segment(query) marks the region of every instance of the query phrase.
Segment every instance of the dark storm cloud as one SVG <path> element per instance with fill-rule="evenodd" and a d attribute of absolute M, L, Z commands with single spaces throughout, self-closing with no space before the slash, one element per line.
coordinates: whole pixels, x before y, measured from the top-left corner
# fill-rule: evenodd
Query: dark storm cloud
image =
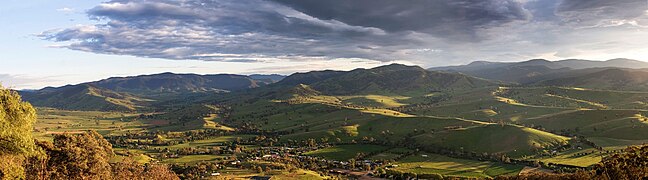
<path fill-rule="evenodd" d="M 44 32 L 41 36 L 47 39 L 59 42 L 70 42 L 67 48 L 84 51 L 108 54 L 116 54 L 169 59 L 192 59 L 226 61 L 270 61 L 277 58 L 281 59 L 304 60 L 315 58 L 361 58 L 387 61 L 407 58 L 402 51 L 412 51 L 425 44 L 427 38 L 438 38 L 453 41 L 477 41 L 476 29 L 529 18 L 529 14 L 522 7 L 520 2 L 509 0 L 478 0 L 417 0 L 406 3 L 395 3 L 385 0 L 333 1 L 281 1 L 277 2 L 262 0 L 217 0 L 213 1 L 201 0 L 169 1 L 125 0 L 113 0 L 99 5 L 87 11 L 90 17 L 105 23 L 101 24 L 81 26 Z"/>
<path fill-rule="evenodd" d="M 404 41 L 415 45 L 417 40 L 408 40 L 407 33 L 402 33 L 397 36 L 387 36 L 384 31 L 376 28 L 349 25 L 335 20 L 322 20 L 314 18 L 292 9 L 272 2 L 260 0 L 239 1 L 235 0 L 201 1 L 113 1 L 102 4 L 88 11 L 90 18 L 107 21 L 103 24 L 81 26 L 44 32 L 41 37 L 60 42 L 72 42 L 67 48 L 78 50 L 109 54 L 118 54 L 171 59 L 194 59 L 228 61 L 232 59 L 254 59 L 281 56 L 297 59 L 306 59 L 310 57 L 328 56 L 333 58 L 342 57 L 351 57 L 381 59 L 389 59 L 378 54 L 369 55 L 359 51 L 365 51 L 350 44 L 354 42 L 369 41 L 370 44 L 380 46 L 391 46 Z"/>
<path fill-rule="evenodd" d="M 556 54 L 573 57 L 586 52 L 585 48 L 606 40 L 608 36 L 615 36 L 636 30 L 620 26 L 629 24 L 635 28 L 644 28 L 647 6 L 643 0 L 625 0 L 615 1 L 593 0 L 268 0 L 113 0 L 101 4 L 87 11 L 89 17 L 98 23 L 42 32 L 40 37 L 63 44 L 57 46 L 77 50 L 105 54 L 129 55 L 143 57 L 184 60 L 191 59 L 210 61 L 243 62 L 323 61 L 340 58 L 353 58 L 382 61 L 406 60 L 425 65 L 459 64 L 474 60 L 515 60 L 544 57 L 548 54 Z M 634 42 L 644 40 L 642 33 L 634 33 L 624 39 L 635 44 L 626 43 L 619 47 L 637 47 Z"/>
<path fill-rule="evenodd" d="M 562 16 L 566 22 L 587 26 L 611 26 L 620 25 L 626 23 L 634 23 L 641 17 L 646 15 L 648 8 L 648 1 L 644 0 L 563 0 L 557 8 L 556 13 Z"/>
<path fill-rule="evenodd" d="M 530 15 L 521 2 L 514 0 L 410 0 L 397 2 L 390 0 L 274 0 L 283 4 L 287 5 L 316 18 L 327 20 L 337 20 L 350 25 L 379 28 L 389 32 L 414 31 L 445 36 L 450 35 L 457 37 L 473 35 L 475 29 L 518 20 L 529 20 Z"/>

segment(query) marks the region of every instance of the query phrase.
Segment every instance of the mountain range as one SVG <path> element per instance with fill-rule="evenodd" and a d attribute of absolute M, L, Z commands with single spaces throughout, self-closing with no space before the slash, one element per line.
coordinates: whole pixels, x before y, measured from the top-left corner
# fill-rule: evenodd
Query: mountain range
<path fill-rule="evenodd" d="M 620 71 L 630 71 L 635 73 L 645 68 L 648 68 L 648 63 L 636 60 L 626 59 L 613 59 L 605 61 L 581 60 L 573 59 L 554 61 L 550 61 L 542 59 L 534 59 L 521 62 L 498 62 L 476 61 L 466 65 L 456 66 L 436 67 L 427 69 L 435 71 L 458 72 L 477 77 L 488 79 L 522 84 L 527 85 L 535 84 L 550 85 L 564 85 L 562 84 L 551 84 L 558 81 L 549 81 L 549 80 L 569 77 L 572 80 L 578 80 L 590 76 L 595 76 L 602 73 L 609 73 L 608 69 L 616 69 Z M 571 84 L 579 84 L 579 82 L 568 83 Z M 576 77 L 583 77 L 583 78 L 574 78 Z"/>
<path fill-rule="evenodd" d="M 115 77 L 97 81 L 60 87 L 49 87 L 38 90 L 20 91 L 26 100 L 37 106 L 77 110 L 109 110 L 122 111 L 139 109 L 170 100 L 177 100 L 192 94 L 212 94 L 242 91 L 266 86 L 270 88 L 285 87 L 291 88 L 300 85 L 305 85 L 315 91 L 330 95 L 377 94 L 416 94 L 452 90 L 463 90 L 500 84 L 531 86 L 561 86 L 615 90 L 648 91 L 648 72 L 642 68 L 648 68 L 648 63 L 627 59 L 615 59 L 604 61 L 580 60 L 575 59 L 556 61 L 536 59 L 520 62 L 498 62 L 476 61 L 466 65 L 458 66 L 437 67 L 426 69 L 420 67 L 395 64 L 368 69 L 357 69 L 350 71 L 337 71 L 327 70 L 293 74 L 289 76 L 275 75 L 245 75 L 223 74 L 207 75 L 166 73 L 126 77 Z"/>
<path fill-rule="evenodd" d="M 24 99 L 37 106 L 68 110 L 127 112 L 139 115 L 130 119 L 146 125 L 151 125 L 149 131 L 181 131 L 201 129 L 245 129 L 249 131 L 280 134 L 278 142 L 287 143 L 304 142 L 310 139 L 326 139 L 340 143 L 369 143 L 397 147 L 421 148 L 425 151 L 505 155 L 514 158 L 545 158 L 548 152 L 571 147 L 624 146 L 648 142 L 646 119 L 648 104 L 648 74 L 646 62 L 618 59 L 600 62 L 581 60 L 550 61 L 534 60 L 514 63 L 474 62 L 468 65 L 425 69 L 421 67 L 395 64 L 366 69 L 362 68 L 348 71 L 317 71 L 298 73 L 285 77 L 274 75 L 204 75 L 164 73 L 160 74 L 114 78 L 67 86 L 20 92 Z"/>
<path fill-rule="evenodd" d="M 261 87 L 277 82 L 285 77 L 281 75 L 253 75 L 247 76 L 243 75 L 223 74 L 209 75 L 187 74 L 161 73 L 162 74 L 145 75 L 126 77 L 115 77 L 97 81 L 60 87 L 49 87 L 38 90 L 20 91 L 25 100 L 37 106 L 51 107 L 63 109 L 80 110 L 119 111 L 130 110 L 136 110 L 161 100 L 177 98 L 187 94 L 204 93 L 221 93 Z"/>

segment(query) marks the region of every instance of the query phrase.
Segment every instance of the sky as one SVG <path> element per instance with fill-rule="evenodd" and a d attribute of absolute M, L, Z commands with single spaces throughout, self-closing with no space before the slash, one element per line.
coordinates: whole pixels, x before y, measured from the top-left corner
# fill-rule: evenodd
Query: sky
<path fill-rule="evenodd" d="M 164 72 L 210 74 L 228 73 L 245 74 L 285 74 L 326 69 L 345 70 L 367 68 L 394 63 L 400 63 L 427 67 L 466 64 L 472 61 L 520 61 L 539 58 L 551 60 L 570 59 L 603 60 L 617 58 L 648 60 L 648 1 L 644 0 L 377 0 L 131 0 L 97 1 L 93 0 L 4 0 L 0 9 L 0 81 L 5 86 L 17 89 L 34 89 L 93 81 L 110 77 L 160 73 Z"/>

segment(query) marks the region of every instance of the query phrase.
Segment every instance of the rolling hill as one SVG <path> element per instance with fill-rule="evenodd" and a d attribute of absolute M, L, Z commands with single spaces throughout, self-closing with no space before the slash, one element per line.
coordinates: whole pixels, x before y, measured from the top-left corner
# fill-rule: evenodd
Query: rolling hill
<path fill-rule="evenodd" d="M 126 77 L 115 77 L 102 80 L 74 85 L 69 85 L 61 87 L 49 87 L 38 90 L 20 91 L 25 100 L 37 106 L 50 107 L 69 110 L 126 111 L 148 108 L 146 109 L 161 108 L 169 104 L 186 103 L 191 99 L 209 94 L 244 90 L 268 85 L 274 83 L 284 77 L 280 75 L 253 75 L 249 76 L 225 74 L 209 75 L 185 74 L 163 73 L 159 74 Z M 160 106 L 158 107 L 148 107 L 150 106 Z"/>
<path fill-rule="evenodd" d="M 358 69 L 347 72 L 339 72 L 333 73 L 329 72 L 327 78 L 320 78 L 318 82 L 313 82 L 309 79 L 307 82 L 297 81 L 302 84 L 308 84 L 315 89 L 326 94 L 337 95 L 372 94 L 400 94 L 417 93 L 419 94 L 440 91 L 458 89 L 469 89 L 479 87 L 496 85 L 493 82 L 456 73 L 436 72 L 429 71 L 417 66 L 409 66 L 398 64 L 394 64 L 370 69 Z M 305 74 L 310 77 L 322 77 L 321 75 L 313 74 Z M 290 77 L 285 79 L 292 79 Z"/>
<path fill-rule="evenodd" d="M 532 154 L 546 148 L 557 147 L 567 144 L 569 138 L 534 129 L 510 125 L 504 125 L 490 124 L 492 125 L 481 126 L 454 130 L 437 133 L 431 133 L 425 134 L 415 137 L 419 142 L 429 146 L 437 146 L 463 150 L 468 151 L 494 153 L 508 153 L 512 155 L 517 155 Z"/>
<path fill-rule="evenodd" d="M 542 59 L 535 59 L 533 60 L 518 62 L 498 62 L 476 61 L 467 65 L 438 67 L 431 68 L 428 70 L 456 72 L 459 72 L 478 77 L 495 80 L 528 84 L 560 77 L 572 76 L 608 68 L 636 68 L 634 69 L 648 68 L 648 63 L 640 61 L 627 59 L 613 59 L 605 61 L 598 61 L 573 59 L 554 61 L 550 61 Z"/>
<path fill-rule="evenodd" d="M 235 91 L 263 86 L 274 82 L 273 78 L 256 75 L 257 80 L 249 76 L 226 74 L 208 75 L 186 74 L 163 73 L 161 74 L 147 75 L 128 77 L 122 77 L 110 78 L 94 82 L 87 83 L 95 86 L 120 92 L 140 93 L 161 92 L 182 92 Z"/>
<path fill-rule="evenodd" d="M 648 118 L 645 118 L 646 112 L 639 110 L 581 110 L 564 113 L 527 119 L 520 122 L 553 132 L 558 132 L 582 135 L 588 137 L 603 137 L 622 140 L 648 140 Z"/>
<path fill-rule="evenodd" d="M 25 99 L 38 106 L 77 110 L 128 111 L 133 113 L 124 123 L 132 123 L 138 127 L 149 126 L 140 130 L 151 132 L 184 132 L 209 129 L 226 133 L 249 132 L 262 132 L 275 138 L 277 144 L 298 144 L 313 140 L 317 143 L 329 143 L 333 149 L 343 144 L 376 145 L 387 148 L 400 148 L 419 149 L 423 152 L 442 153 L 464 159 L 466 154 L 487 155 L 491 158 L 507 157 L 519 161 L 541 161 L 586 167 L 599 161 L 601 155 L 628 145 L 647 143 L 648 92 L 641 92 L 648 80 L 645 70 L 590 66 L 584 69 L 575 69 L 564 63 L 584 63 L 578 59 L 558 63 L 542 60 L 516 63 L 475 62 L 464 67 L 501 81 L 518 81 L 518 83 L 507 83 L 475 77 L 463 72 L 431 71 L 419 67 L 395 64 L 368 69 L 357 69 L 349 71 L 317 71 L 294 74 L 284 78 L 277 75 L 223 75 L 161 74 L 109 79 L 76 85 L 23 92 Z M 586 157 L 581 153 L 594 153 Z M 488 72 L 480 67 L 489 67 Z"/>
<path fill-rule="evenodd" d="M 311 84 L 334 77 L 336 77 L 344 74 L 348 72 L 340 71 L 326 70 L 324 71 L 314 71 L 303 73 L 295 73 L 283 79 L 277 83 L 277 85 L 288 86 L 292 86 L 300 84 L 310 85 Z"/>
<path fill-rule="evenodd" d="M 555 86 L 576 87 L 596 89 L 616 90 L 637 91 L 648 91 L 648 71 L 632 69 L 622 69 L 615 68 L 611 69 L 603 69 L 595 72 L 580 74 L 575 76 L 559 77 L 534 83 L 534 85 L 545 86 Z"/>
<path fill-rule="evenodd" d="M 133 111 L 139 108 L 143 108 L 143 106 L 151 101 L 147 99 L 137 97 L 130 94 L 117 92 L 101 88 L 88 84 L 82 84 L 80 85 L 73 85 L 56 88 L 49 88 L 38 91 L 21 92 L 21 94 L 25 100 L 37 106 L 71 110 L 88 110 L 111 111 Z"/>
<path fill-rule="evenodd" d="M 397 111 L 402 107 L 413 106 L 446 93 L 450 97 L 457 95 L 479 101 L 480 96 L 493 98 L 487 102 L 506 104 L 495 100 L 490 91 L 497 88 L 498 83 L 457 73 L 428 71 L 420 67 L 393 64 L 369 69 L 358 69 L 350 71 L 331 71 L 296 74 L 268 87 L 256 89 L 228 103 L 232 105 L 231 124 L 250 125 L 263 130 L 284 132 L 283 141 L 295 141 L 324 138 L 332 140 L 339 139 L 343 142 L 365 141 L 369 138 L 390 144 L 406 143 L 403 139 L 414 138 L 410 145 L 426 147 L 430 146 L 456 149 L 464 146 L 468 148 L 471 143 L 478 141 L 488 145 L 488 149 L 480 149 L 475 146 L 470 149 L 478 152 L 520 154 L 525 155 L 535 154 L 536 150 L 555 147 L 566 143 L 567 138 L 538 130 L 510 125 L 502 128 L 491 123 L 452 116 L 453 111 L 446 111 L 449 116 L 440 116 L 417 114 L 409 114 Z M 426 137 L 431 135 L 439 138 L 471 137 L 474 139 L 461 139 L 430 144 L 432 140 Z M 453 97 L 441 102 L 455 104 L 450 101 L 468 102 Z M 500 147 L 497 142 L 506 141 L 508 145 Z M 489 137 L 489 140 L 479 140 L 483 137 Z M 511 116 L 509 114 L 502 112 L 502 116 Z M 466 131 L 456 131 L 460 129 L 466 128 Z M 520 106 L 516 110 L 525 108 Z"/>
<path fill-rule="evenodd" d="M 248 76 L 250 77 L 250 78 L 255 80 L 270 84 L 271 83 L 275 83 L 280 81 L 284 79 L 287 76 L 276 74 L 268 74 L 270 75 L 262 74 L 253 74 Z"/>

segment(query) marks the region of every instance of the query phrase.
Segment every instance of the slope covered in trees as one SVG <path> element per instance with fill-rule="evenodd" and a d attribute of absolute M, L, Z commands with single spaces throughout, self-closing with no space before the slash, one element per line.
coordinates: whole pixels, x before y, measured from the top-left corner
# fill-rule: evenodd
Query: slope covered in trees
<path fill-rule="evenodd" d="M 162 92 L 192 92 L 215 91 L 235 91 L 263 86 L 273 82 L 273 79 L 268 80 L 259 75 L 255 76 L 258 80 L 249 76 L 228 74 L 205 75 L 187 74 L 162 73 L 162 74 L 145 75 L 139 76 L 110 78 L 94 82 L 87 83 L 95 86 L 119 92 L 141 93 Z M 268 77 L 271 78 L 277 79 L 277 77 Z"/>
<path fill-rule="evenodd" d="M 152 101 L 148 99 L 138 97 L 128 93 L 121 93 L 87 84 L 80 85 L 73 85 L 32 92 L 24 92 L 21 94 L 25 97 L 25 101 L 28 101 L 37 106 L 42 107 L 50 107 L 62 109 L 77 110 L 119 111 L 133 111 L 142 108 Z"/>
<path fill-rule="evenodd" d="M 341 75 L 310 84 L 314 89 L 332 95 L 374 94 L 384 94 L 425 93 L 439 91 L 463 90 L 486 86 L 491 86 L 496 84 L 485 80 L 455 73 L 431 72 L 417 66 L 409 66 L 397 64 L 394 64 L 370 69 L 358 69 L 347 72 Z"/>
<path fill-rule="evenodd" d="M 628 59 L 613 59 L 605 61 L 598 61 L 573 59 L 554 61 L 550 61 L 542 59 L 536 59 L 520 62 L 498 62 L 476 61 L 467 65 L 440 67 L 431 68 L 428 70 L 439 71 L 458 72 L 487 79 L 526 84 L 531 84 L 543 81 L 581 76 L 580 80 L 592 76 L 596 76 L 596 74 L 588 75 L 589 74 L 610 69 L 614 69 L 624 71 L 636 71 L 644 68 L 648 68 L 648 63 L 640 61 Z M 564 81 L 571 83 L 580 82 L 575 79 L 554 80 L 554 84 Z M 612 81 L 616 79 L 622 79 L 630 76 L 619 74 L 623 76 L 610 79 L 604 78 L 603 81 Z M 589 80 L 594 80 L 602 77 L 593 77 Z M 603 74 L 612 73 L 610 72 L 600 72 Z M 634 87 L 630 85 L 625 87 Z M 553 85 L 548 83 L 545 85 Z"/>

